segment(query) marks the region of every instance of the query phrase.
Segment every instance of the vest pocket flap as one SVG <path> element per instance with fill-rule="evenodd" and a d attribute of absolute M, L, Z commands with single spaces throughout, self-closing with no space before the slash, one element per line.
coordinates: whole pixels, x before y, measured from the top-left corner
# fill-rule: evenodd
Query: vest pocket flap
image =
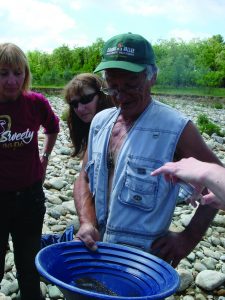
<path fill-rule="evenodd" d="M 148 181 L 142 180 L 138 178 L 129 175 L 128 174 L 125 182 L 125 186 L 129 189 L 135 192 L 139 192 L 143 194 L 149 195 L 154 194 L 156 189 L 157 183 L 150 180 Z"/>
<path fill-rule="evenodd" d="M 140 209 L 150 211 L 154 209 L 157 195 L 157 184 L 156 182 L 148 181 L 143 181 L 135 177 L 131 176 L 127 175 L 129 176 L 126 176 L 125 182 L 120 194 L 119 200 L 124 204 L 128 205 L 133 206 Z"/>
<path fill-rule="evenodd" d="M 119 196 L 119 200 L 124 204 L 136 207 L 143 210 L 150 211 L 154 209 L 157 197 L 158 185 L 158 181 L 157 177 L 152 177 L 150 174 L 154 168 L 155 162 L 149 161 L 145 161 L 145 164 L 143 164 L 143 160 L 136 158 L 134 162 L 132 159 L 128 161 L 124 178 L 124 182 L 121 189 Z"/>

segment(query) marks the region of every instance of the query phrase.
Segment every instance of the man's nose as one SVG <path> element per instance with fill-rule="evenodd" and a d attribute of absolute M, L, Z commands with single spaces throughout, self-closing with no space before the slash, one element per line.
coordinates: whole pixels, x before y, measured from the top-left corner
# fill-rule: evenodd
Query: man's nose
<path fill-rule="evenodd" d="M 126 92 L 124 90 L 120 89 L 118 90 L 117 91 L 117 92 L 115 96 L 117 100 L 123 100 L 126 96 Z"/>

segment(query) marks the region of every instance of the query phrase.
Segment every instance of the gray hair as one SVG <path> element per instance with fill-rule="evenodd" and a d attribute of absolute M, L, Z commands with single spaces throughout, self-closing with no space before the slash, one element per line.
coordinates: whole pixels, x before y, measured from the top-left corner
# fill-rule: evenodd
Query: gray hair
<path fill-rule="evenodd" d="M 158 71 L 158 66 L 157 68 L 156 64 L 149 64 L 151 65 L 147 65 L 146 69 L 144 71 L 146 74 L 147 79 L 150 80 L 151 80 L 154 75 L 158 76 L 157 75 Z M 101 74 L 103 79 L 105 80 L 105 71 L 107 70 L 102 70 Z"/>
<path fill-rule="evenodd" d="M 150 64 L 152 65 L 147 65 L 146 69 L 145 70 L 148 81 L 149 79 L 150 81 L 155 74 L 157 77 L 158 70 L 158 66 L 157 68 L 156 64 Z"/>

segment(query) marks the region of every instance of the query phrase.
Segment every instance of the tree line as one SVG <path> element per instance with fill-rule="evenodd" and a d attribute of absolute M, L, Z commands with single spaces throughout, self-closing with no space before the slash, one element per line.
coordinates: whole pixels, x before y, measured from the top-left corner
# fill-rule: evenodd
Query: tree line
<path fill-rule="evenodd" d="M 176 87 L 225 87 L 225 43 L 222 35 L 215 35 L 207 39 L 195 39 L 188 42 L 173 39 L 169 40 L 159 40 L 153 47 L 156 57 L 157 65 L 159 69 L 157 84 L 161 86 Z M 33 78 L 33 85 L 52 86 L 61 86 L 67 83 L 76 74 L 84 72 L 92 72 L 101 60 L 101 50 L 104 44 L 103 39 L 99 38 L 92 45 L 85 47 L 75 47 L 71 50 L 67 45 L 63 45 L 53 50 L 51 54 L 37 50 L 28 52 L 27 54 Z"/>

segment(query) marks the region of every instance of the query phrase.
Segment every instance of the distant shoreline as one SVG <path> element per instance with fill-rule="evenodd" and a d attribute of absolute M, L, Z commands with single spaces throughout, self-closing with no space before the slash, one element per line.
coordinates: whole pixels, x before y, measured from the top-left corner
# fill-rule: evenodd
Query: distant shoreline
<path fill-rule="evenodd" d="M 152 95 L 155 96 L 163 97 L 180 98 L 181 100 L 186 99 L 202 101 L 208 101 L 212 102 L 214 101 L 222 103 L 225 103 L 225 97 L 215 96 L 194 95 L 177 94 L 173 94 L 159 93 L 151 92 Z M 60 88 L 54 87 L 39 87 L 35 88 L 35 87 L 31 90 L 38 92 L 51 95 L 55 95 L 63 97 L 63 88 L 59 87 Z"/>

